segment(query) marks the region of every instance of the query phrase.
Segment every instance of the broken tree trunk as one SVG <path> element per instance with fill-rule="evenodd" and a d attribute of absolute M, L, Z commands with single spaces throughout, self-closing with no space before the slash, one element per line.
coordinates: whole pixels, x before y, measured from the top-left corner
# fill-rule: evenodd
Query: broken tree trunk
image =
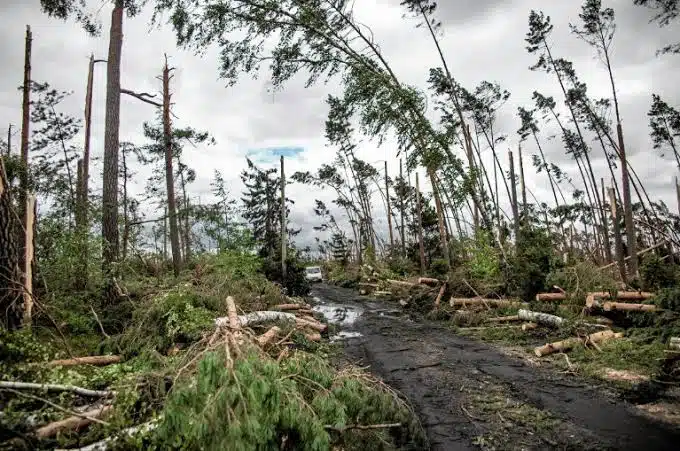
<path fill-rule="evenodd" d="M 34 226 L 36 207 L 36 198 L 34 194 L 27 197 L 25 214 L 26 222 L 24 254 L 23 259 L 24 266 L 23 271 L 24 275 L 23 280 L 23 321 L 22 323 L 23 327 L 30 328 L 32 324 L 33 296 L 33 272 L 34 250 Z"/>
<path fill-rule="evenodd" d="M 53 360 L 47 363 L 48 366 L 69 366 L 86 365 L 103 366 L 118 363 L 122 361 L 122 357 L 118 355 L 103 355 L 99 356 L 90 356 L 78 357 L 69 359 Z"/>
<path fill-rule="evenodd" d="M 113 409 L 113 405 L 106 405 L 101 407 L 89 410 L 77 416 L 75 415 L 62 420 L 50 423 L 36 430 L 35 433 L 37 437 L 43 439 L 53 437 L 64 431 L 70 430 L 71 431 L 75 430 L 76 431 L 81 429 L 100 419 L 109 413 Z"/>
<path fill-rule="evenodd" d="M 292 310 L 307 309 L 311 307 L 307 304 L 296 304 L 292 303 L 290 304 L 280 304 L 273 307 L 272 308 L 273 310 L 284 311 Z"/>
<path fill-rule="evenodd" d="M 539 357 L 545 356 L 557 352 L 561 352 L 572 349 L 575 346 L 580 344 L 597 343 L 603 342 L 607 340 L 619 338 L 623 337 L 623 333 L 615 333 L 611 330 L 607 330 L 591 334 L 584 338 L 579 337 L 575 337 L 537 347 L 534 350 L 535 355 Z"/>
<path fill-rule="evenodd" d="M 522 319 L 528 321 L 555 326 L 559 326 L 567 322 L 565 319 L 557 316 L 545 313 L 540 312 L 536 312 L 528 310 L 520 309 L 518 312 L 518 316 Z"/>
<path fill-rule="evenodd" d="M 441 301 L 442 298 L 446 289 L 447 284 L 446 282 L 441 285 L 441 286 L 437 296 L 434 303 L 434 308 L 435 310 L 439 308 Z"/>

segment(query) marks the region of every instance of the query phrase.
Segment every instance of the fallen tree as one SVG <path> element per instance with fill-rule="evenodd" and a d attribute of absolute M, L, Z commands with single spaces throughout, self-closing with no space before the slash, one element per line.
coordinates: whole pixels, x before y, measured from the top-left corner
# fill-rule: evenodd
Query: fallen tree
<path fill-rule="evenodd" d="M 590 343 L 597 344 L 609 340 L 623 337 L 624 333 L 615 333 L 610 330 L 604 330 L 606 331 L 597 332 L 584 337 L 575 337 L 556 342 L 537 347 L 534 350 L 535 355 L 539 357 L 545 356 L 557 352 L 563 352 L 571 349 L 575 346 L 582 344 L 586 345 Z"/>
<path fill-rule="evenodd" d="M 0 381 L 0 389 L 5 388 L 20 390 L 36 390 L 62 392 L 70 392 L 87 397 L 107 397 L 114 396 L 115 392 L 107 390 L 92 390 L 70 385 L 49 384 L 45 384 L 22 382 Z"/>
<path fill-rule="evenodd" d="M 474 298 L 456 298 L 452 297 L 449 301 L 450 307 L 460 307 L 480 305 L 499 307 L 517 307 L 527 305 L 517 300 L 494 299 Z"/>
<path fill-rule="evenodd" d="M 77 357 L 69 359 L 54 360 L 47 363 L 48 366 L 69 366 L 86 365 L 103 366 L 118 363 L 122 361 L 122 356 L 116 355 L 104 355 L 100 356 L 91 356 Z"/>

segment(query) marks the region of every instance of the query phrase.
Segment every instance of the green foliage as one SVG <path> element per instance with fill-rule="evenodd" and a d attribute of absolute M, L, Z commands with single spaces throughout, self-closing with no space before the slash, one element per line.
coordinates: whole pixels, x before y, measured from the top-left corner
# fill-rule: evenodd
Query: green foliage
<path fill-rule="evenodd" d="M 665 288 L 660 290 L 656 293 L 656 304 L 661 308 L 670 310 L 674 312 L 680 313 L 680 287 L 673 287 L 669 288 Z"/>
<path fill-rule="evenodd" d="M 0 328 L 0 361 L 2 365 L 28 361 L 44 361 L 48 360 L 50 354 L 48 350 L 33 334 L 30 329 L 21 329 L 14 331 L 9 331 L 4 328 Z"/>
<path fill-rule="evenodd" d="M 467 257 L 464 265 L 471 278 L 482 283 L 493 283 L 497 281 L 500 274 L 500 257 L 498 249 L 493 244 L 493 237 L 488 233 L 479 230 L 476 239 L 468 239 L 463 243 Z"/>
<path fill-rule="evenodd" d="M 546 283 L 548 275 L 554 267 L 554 259 L 551 240 L 546 231 L 538 228 L 522 228 L 513 254 L 509 255 L 506 267 L 504 269 L 508 292 L 528 301 L 534 299 L 535 295 L 547 288 Z"/>
<path fill-rule="evenodd" d="M 666 263 L 656 254 L 650 254 L 643 259 L 639 268 L 640 275 L 641 289 L 649 291 L 656 291 L 665 288 L 673 287 L 678 283 L 679 279 L 678 269 L 675 265 Z"/>
<path fill-rule="evenodd" d="M 180 286 L 169 291 L 155 295 L 138 306 L 133 313 L 132 325 L 127 329 L 121 338 L 121 345 L 130 353 L 136 354 L 144 349 L 166 350 L 175 343 L 191 343 L 200 339 L 204 333 L 214 327 L 214 319 L 219 316 L 218 311 L 221 304 L 220 300 L 200 293 L 188 287 Z"/>
<path fill-rule="evenodd" d="M 590 262 L 581 262 L 572 266 L 555 268 L 551 272 L 547 278 L 547 287 L 558 286 L 566 291 L 573 303 L 582 304 L 587 292 L 607 292 L 616 293 L 618 284 L 617 282 L 609 272 L 600 270 L 596 265 Z"/>
<path fill-rule="evenodd" d="M 365 424 L 400 422 L 411 426 L 412 417 L 407 408 L 391 393 L 364 378 L 350 372 L 337 373 L 321 359 L 300 353 L 280 363 L 251 353 L 238 360 L 230 368 L 224 357 L 215 353 L 209 353 L 201 360 L 196 381 L 176 387 L 171 394 L 164 409 L 162 422 L 152 438 L 151 449 L 230 449 L 234 450 L 279 449 L 327 450 L 340 439 L 344 449 L 396 449 L 399 444 L 387 430 L 332 432 L 326 426 L 338 428 L 354 423 Z"/>

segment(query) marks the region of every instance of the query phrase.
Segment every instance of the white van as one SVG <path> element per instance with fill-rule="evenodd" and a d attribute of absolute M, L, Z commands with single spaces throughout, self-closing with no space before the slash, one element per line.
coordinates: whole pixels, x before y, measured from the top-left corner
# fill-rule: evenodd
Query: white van
<path fill-rule="evenodd" d="M 311 267 L 306 267 L 306 279 L 311 282 L 322 282 L 323 280 L 322 274 L 321 267 L 317 266 L 309 266 Z"/>

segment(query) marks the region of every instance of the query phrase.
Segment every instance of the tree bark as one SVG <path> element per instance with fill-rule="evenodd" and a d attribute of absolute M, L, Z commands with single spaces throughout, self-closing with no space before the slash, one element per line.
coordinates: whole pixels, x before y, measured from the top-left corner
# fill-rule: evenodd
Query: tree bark
<path fill-rule="evenodd" d="M 514 160 L 512 151 L 508 151 L 509 158 L 509 162 L 511 194 L 511 204 L 513 216 L 513 226 L 515 237 L 515 241 L 517 245 L 519 238 L 519 232 L 520 228 L 519 219 L 519 215 L 517 201 L 517 189 L 515 179 Z"/>
<path fill-rule="evenodd" d="M 629 176 L 627 159 L 623 136 L 622 126 L 620 122 L 617 123 L 617 136 L 618 136 L 622 176 L 622 193 L 624 206 L 624 216 L 626 233 L 627 251 L 629 259 L 629 273 L 633 277 L 637 276 L 638 268 L 637 247 L 635 226 L 633 220 L 633 216 Z"/>
<path fill-rule="evenodd" d="M 406 256 L 406 244 L 405 239 L 406 233 L 405 233 L 404 210 L 404 197 L 403 193 L 399 196 L 400 206 L 400 222 L 401 228 L 400 233 L 402 253 L 402 257 L 405 258 Z M 404 183 L 403 172 L 403 166 L 401 158 L 400 161 L 400 179 L 403 187 Z M 679 212 L 680 210 L 680 188 L 678 188 L 678 198 Z"/>
<path fill-rule="evenodd" d="M 419 245 L 420 267 L 420 274 L 423 275 L 424 274 L 426 265 L 425 260 L 425 255 L 423 238 L 422 223 L 422 209 L 420 193 L 419 182 L 419 175 L 416 171 L 416 199 L 418 219 L 417 227 L 418 241 Z"/>
<path fill-rule="evenodd" d="M 102 237 L 103 241 L 102 262 L 105 277 L 109 279 L 114 276 L 113 267 L 119 256 L 118 201 L 118 166 L 119 144 L 120 110 L 120 76 L 123 33 L 124 0 L 116 0 L 112 13 L 108 56 L 104 148 L 103 175 L 102 208 Z"/>
<path fill-rule="evenodd" d="M 387 167 L 387 160 L 384 164 L 385 188 L 385 192 L 387 212 L 388 225 L 390 245 L 391 249 L 394 245 L 394 240 L 392 224 L 392 218 L 390 204 L 389 183 Z"/>
<path fill-rule="evenodd" d="M 34 195 L 29 195 L 26 202 L 26 218 L 25 241 L 23 263 L 24 263 L 23 274 L 23 318 L 22 325 L 26 328 L 30 328 L 32 324 L 33 296 L 33 273 L 34 251 L 34 229 L 36 206 L 36 199 Z"/>
<path fill-rule="evenodd" d="M 172 132 L 170 118 L 170 109 L 171 95 L 169 87 L 171 69 L 168 66 L 166 57 L 162 78 L 163 88 L 163 126 L 164 134 L 165 162 L 167 201 L 170 227 L 170 236 L 174 276 L 178 278 L 181 268 L 181 253 L 179 239 L 179 235 L 175 194 L 173 163 L 173 151 Z"/>
<path fill-rule="evenodd" d="M 615 247 L 618 266 L 622 281 L 625 283 L 627 282 L 627 276 L 624 257 L 620 227 L 618 218 L 616 198 L 614 189 L 610 187 L 607 190 L 610 202 L 610 208 L 615 241 Z"/>
<path fill-rule="evenodd" d="M 518 150 L 518 154 L 520 177 L 520 183 L 522 199 L 522 215 L 523 221 L 526 221 L 528 216 L 527 209 L 527 194 L 525 181 L 525 177 L 523 163 L 523 157 L 521 144 L 519 144 Z"/>
<path fill-rule="evenodd" d="M 26 25 L 25 44 L 24 67 L 22 95 L 22 118 L 21 141 L 21 155 L 22 169 L 20 173 L 20 186 L 19 207 L 22 215 L 23 235 L 25 235 L 26 226 L 28 218 L 28 213 L 26 209 L 29 189 L 29 148 L 30 126 L 30 104 L 31 70 L 32 34 L 30 26 Z M 23 265 L 23 257 L 20 257 L 22 262 Z M 20 240 L 23 244 L 24 239 Z"/>
<path fill-rule="evenodd" d="M 0 311 L 4 312 L 0 324 L 10 330 L 17 329 L 21 324 L 21 313 L 19 300 L 21 291 L 20 252 L 19 237 L 25 236 L 21 232 L 20 218 L 14 208 L 9 183 L 5 172 L 4 159 L 0 158 Z"/>
<path fill-rule="evenodd" d="M 521 319 L 534 322 L 541 324 L 548 324 L 554 326 L 559 326 L 565 323 L 567 321 L 563 318 L 558 316 L 540 312 L 536 312 L 528 310 L 521 309 L 518 311 L 518 315 Z"/>
<path fill-rule="evenodd" d="M 281 261 L 282 279 L 284 286 L 287 278 L 286 256 L 287 252 L 287 238 L 286 215 L 285 185 L 286 185 L 284 167 L 284 155 L 280 155 L 281 181 L 281 232 L 280 230 L 281 238 Z"/>

